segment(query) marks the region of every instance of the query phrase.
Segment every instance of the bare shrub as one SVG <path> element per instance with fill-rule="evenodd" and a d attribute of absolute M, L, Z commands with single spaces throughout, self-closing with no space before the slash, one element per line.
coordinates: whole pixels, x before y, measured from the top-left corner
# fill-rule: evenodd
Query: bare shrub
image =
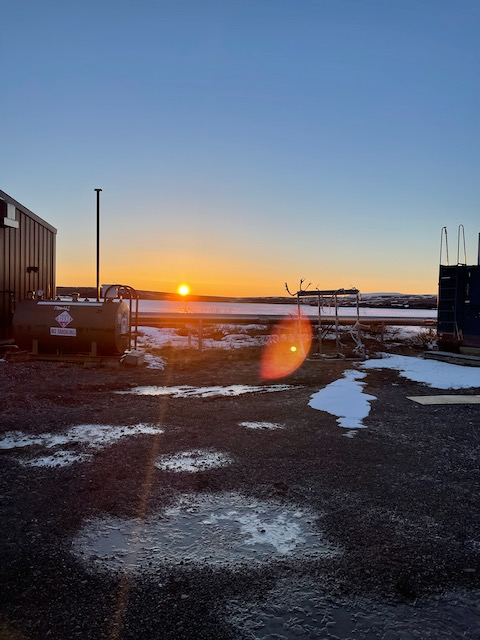
<path fill-rule="evenodd" d="M 437 334 L 435 329 L 431 328 L 425 328 L 427 329 L 422 329 L 417 332 L 412 334 L 406 341 L 410 346 L 415 347 L 426 349 L 431 349 L 437 347 Z"/>

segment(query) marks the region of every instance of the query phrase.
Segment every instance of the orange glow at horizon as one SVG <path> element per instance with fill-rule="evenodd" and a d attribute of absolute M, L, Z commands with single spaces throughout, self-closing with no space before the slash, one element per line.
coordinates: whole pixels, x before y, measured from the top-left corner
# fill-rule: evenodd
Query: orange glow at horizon
<path fill-rule="evenodd" d="M 310 321 L 302 316 L 296 317 L 292 316 L 281 320 L 275 327 L 270 336 L 269 341 L 262 355 L 260 370 L 261 378 L 267 380 L 282 378 L 289 375 L 299 368 L 309 353 L 312 340 L 312 331 Z"/>
<path fill-rule="evenodd" d="M 142 263 L 125 260 L 119 264 L 117 256 L 105 256 L 101 272 L 101 282 L 121 282 L 140 290 L 171 293 L 178 291 L 179 277 L 181 284 L 189 283 L 190 293 L 193 289 L 196 295 L 247 297 L 262 297 L 287 296 L 284 283 L 289 281 L 292 291 L 298 289 L 297 274 L 284 273 L 280 268 L 273 273 L 265 273 L 261 279 L 256 272 L 225 263 L 207 267 L 199 260 L 203 265 L 188 270 L 182 265 L 170 265 L 166 259 L 167 266 L 160 271 L 148 267 L 154 260 L 146 261 L 147 267 Z M 349 273 L 342 271 L 330 274 L 314 284 L 323 289 L 337 289 L 341 286 L 356 286 L 361 294 L 377 292 L 397 292 L 405 294 L 437 294 L 438 278 L 435 267 L 433 271 L 417 269 L 416 274 L 404 273 L 399 277 L 392 273 L 361 274 L 353 283 Z M 83 257 L 76 259 L 58 256 L 57 262 L 56 285 L 73 287 L 95 286 L 95 270 Z"/>

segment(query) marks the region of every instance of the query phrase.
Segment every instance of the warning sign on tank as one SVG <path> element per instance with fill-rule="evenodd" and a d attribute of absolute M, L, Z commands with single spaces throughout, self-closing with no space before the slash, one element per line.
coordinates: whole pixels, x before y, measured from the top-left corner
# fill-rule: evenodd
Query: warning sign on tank
<path fill-rule="evenodd" d="M 55 319 L 59 325 L 63 328 L 67 327 L 71 322 L 72 322 L 73 318 L 68 312 L 69 311 L 63 311 L 62 313 L 58 315 Z"/>
<path fill-rule="evenodd" d="M 50 327 L 50 335 L 61 336 L 71 336 L 75 337 L 77 335 L 76 333 L 76 329 L 74 328 L 54 327 Z"/>

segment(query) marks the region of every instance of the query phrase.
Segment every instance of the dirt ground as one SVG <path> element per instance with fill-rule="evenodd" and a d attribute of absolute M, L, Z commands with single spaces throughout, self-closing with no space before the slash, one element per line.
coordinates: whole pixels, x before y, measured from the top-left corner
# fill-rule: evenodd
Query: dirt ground
<path fill-rule="evenodd" d="M 407 397 L 437 392 L 386 370 L 368 370 L 364 392 L 376 397 L 364 428 L 348 439 L 334 416 L 308 406 L 310 396 L 357 364 L 340 359 L 308 360 L 292 375 L 277 382 L 293 386 L 281 392 L 205 398 L 114 394 L 141 385 L 264 385 L 259 378 L 260 349 L 250 348 L 226 352 L 165 349 L 166 369 L 94 367 L 58 362 L 0 362 L 0 433 L 61 434 L 74 425 L 129 425 L 141 423 L 160 426 L 163 434 L 128 437 L 98 451 L 87 461 L 59 467 L 22 465 L 23 448 L 1 449 L 1 522 L 0 639 L 108 640 L 294 638 L 480 638 L 480 508 L 479 493 L 480 405 L 420 406 Z M 129 518 L 141 523 L 185 495 L 212 496 L 226 493 L 314 513 L 314 526 L 338 552 L 333 554 L 295 554 L 260 562 L 215 563 L 186 561 L 183 557 L 136 571 L 101 568 L 101 559 L 72 553 L 72 543 L 86 522 L 99 518 Z M 193 448 L 221 451 L 234 463 L 199 473 L 162 471 L 153 464 L 158 456 Z M 243 421 L 280 423 L 285 427 L 274 431 L 239 428 Z M 480 389 L 469 389 L 458 393 L 480 393 Z"/>

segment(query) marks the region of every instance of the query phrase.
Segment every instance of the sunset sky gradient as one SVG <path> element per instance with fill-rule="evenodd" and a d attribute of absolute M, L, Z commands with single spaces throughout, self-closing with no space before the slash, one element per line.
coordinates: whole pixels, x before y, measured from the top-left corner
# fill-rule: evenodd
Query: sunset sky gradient
<path fill-rule="evenodd" d="M 465 225 L 468 263 L 476 263 L 480 215 L 479 151 L 480 147 L 480 3 L 476 0 L 82 0 L 18 0 L 2 3 L 0 66 L 2 74 L 0 188 L 57 228 L 57 285 L 66 286 L 95 284 L 95 188 L 101 188 L 101 281 L 125 283 L 138 289 L 173 291 L 186 282 L 195 294 L 232 295 L 283 295 L 285 281 L 296 291 L 300 277 L 320 288 L 356 287 L 365 292 L 436 293 L 441 227 L 448 226 L 451 264 L 457 262 L 457 228 Z"/>

